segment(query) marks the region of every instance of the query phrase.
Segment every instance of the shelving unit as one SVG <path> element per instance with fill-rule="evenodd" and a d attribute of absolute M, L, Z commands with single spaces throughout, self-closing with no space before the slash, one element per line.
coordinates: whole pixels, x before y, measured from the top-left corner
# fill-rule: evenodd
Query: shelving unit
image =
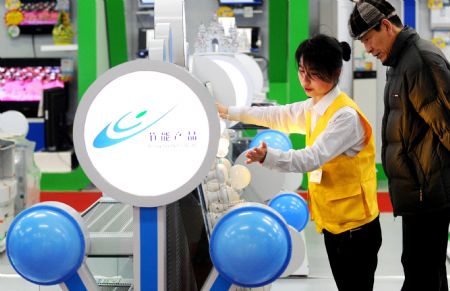
<path fill-rule="evenodd" d="M 64 51 L 78 51 L 78 44 L 69 44 L 67 45 L 42 45 L 41 47 L 41 51 L 43 52 L 47 52 Z"/>

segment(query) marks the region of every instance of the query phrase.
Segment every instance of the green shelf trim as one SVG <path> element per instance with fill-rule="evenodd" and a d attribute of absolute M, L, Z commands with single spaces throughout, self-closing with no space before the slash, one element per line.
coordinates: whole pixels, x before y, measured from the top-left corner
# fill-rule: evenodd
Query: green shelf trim
<path fill-rule="evenodd" d="M 90 181 L 87 177 L 82 169 L 79 167 L 73 171 L 69 173 L 43 173 L 41 180 L 41 191 L 79 191 L 85 189 L 88 184 L 89 186 Z"/>
<path fill-rule="evenodd" d="M 381 181 L 379 180 L 387 180 L 387 177 L 382 166 L 383 165 L 378 163 L 376 164 L 377 180 Z"/>
<path fill-rule="evenodd" d="M 308 99 L 300 84 L 298 78 L 298 68 L 295 59 L 295 52 L 300 42 L 301 42 L 309 38 L 309 6 L 308 1 L 300 0 L 291 0 L 289 3 L 289 47 L 287 69 L 288 67 L 288 97 L 285 103 L 290 103 Z"/>
<path fill-rule="evenodd" d="M 105 3 L 108 40 L 109 56 L 109 60 L 110 68 L 128 61 L 128 54 L 127 45 L 126 30 L 125 7 L 123 0 L 107 0 Z"/>
<path fill-rule="evenodd" d="M 298 80 L 298 68 L 295 59 L 295 52 L 300 42 L 309 38 L 309 5 L 308 1 L 302 0 L 291 0 L 289 3 L 289 23 L 289 41 L 287 69 L 288 74 L 287 87 L 288 94 L 286 100 L 281 104 L 297 102 L 298 101 L 306 100 L 307 98 Z M 305 135 L 290 135 L 294 149 L 305 148 Z M 307 189 L 308 179 L 305 173 L 301 187 L 303 189 Z"/>
<path fill-rule="evenodd" d="M 269 35 L 269 81 L 275 83 L 287 83 L 287 67 L 286 65 L 288 57 L 288 0 L 277 0 L 275 1 L 269 1 L 269 32 L 271 32 Z M 286 94 L 282 95 L 286 97 Z"/>
<path fill-rule="evenodd" d="M 280 0 L 269 2 L 269 30 L 270 34 L 269 43 L 269 86 L 268 99 L 275 100 L 280 104 L 285 104 L 308 99 L 298 81 L 297 68 L 295 61 L 295 52 L 299 43 L 309 37 L 309 6 L 308 1 L 302 0 Z M 295 149 L 304 148 L 305 144 L 305 137 L 302 135 L 295 135 L 293 134 L 289 136 Z M 307 178 L 305 174 L 301 186 L 302 190 L 307 188 Z"/>
<path fill-rule="evenodd" d="M 78 46 L 78 102 L 88 88 L 95 80 L 97 76 L 96 41 L 96 1 L 77 1 Z M 90 184 L 90 181 L 80 167 L 69 173 L 43 173 L 40 186 L 42 191 L 48 191 L 59 190 L 68 191 L 73 190 L 77 191 L 83 189 Z"/>
<path fill-rule="evenodd" d="M 78 1 L 77 3 L 78 43 L 78 100 L 80 101 L 82 97 L 88 88 L 97 78 L 97 62 L 96 53 L 97 49 L 96 30 L 96 1 Z"/>
<path fill-rule="evenodd" d="M 284 99 L 285 97 L 283 96 L 287 96 L 287 82 L 282 83 L 272 82 L 269 85 L 269 89 L 267 98 L 270 100 L 278 100 L 282 95 Z"/>
<path fill-rule="evenodd" d="M 248 130 L 244 130 L 242 133 L 242 136 L 245 137 L 253 137 L 257 134 L 258 130 L 254 129 L 246 129 Z"/>

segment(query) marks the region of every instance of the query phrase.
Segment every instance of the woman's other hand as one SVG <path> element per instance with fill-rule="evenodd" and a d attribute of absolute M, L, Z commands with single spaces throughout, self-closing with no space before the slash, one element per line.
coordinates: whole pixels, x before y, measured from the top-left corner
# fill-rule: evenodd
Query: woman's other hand
<path fill-rule="evenodd" d="M 245 155 L 247 159 L 245 164 L 249 164 L 254 162 L 258 162 L 263 163 L 265 159 L 267 152 L 267 145 L 265 142 L 261 142 L 260 146 L 258 147 L 253 148 L 247 151 L 247 152 Z"/>

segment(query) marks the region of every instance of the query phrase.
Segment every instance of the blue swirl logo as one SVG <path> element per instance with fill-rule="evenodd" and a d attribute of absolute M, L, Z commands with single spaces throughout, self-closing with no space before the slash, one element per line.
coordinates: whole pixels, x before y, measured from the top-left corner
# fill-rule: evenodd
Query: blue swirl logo
<path fill-rule="evenodd" d="M 100 132 L 96 137 L 93 142 L 93 146 L 96 148 L 105 148 L 120 143 L 133 137 L 144 131 L 158 122 L 173 110 L 177 106 L 174 106 L 155 120 L 141 129 L 128 135 L 117 138 L 113 138 L 108 136 L 108 129 L 112 126 L 113 131 L 120 134 L 123 134 L 140 126 L 143 123 L 138 120 L 148 113 L 146 110 L 139 113 L 134 117 L 138 122 L 130 126 L 126 127 L 121 127 L 120 125 L 121 121 L 131 114 L 131 111 L 125 114 L 121 117 L 113 124 L 113 122 L 108 123 Z"/>

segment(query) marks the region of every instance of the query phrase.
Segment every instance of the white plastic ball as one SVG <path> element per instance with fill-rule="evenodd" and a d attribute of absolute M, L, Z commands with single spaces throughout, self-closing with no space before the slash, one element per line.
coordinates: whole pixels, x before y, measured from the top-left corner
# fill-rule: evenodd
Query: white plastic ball
<path fill-rule="evenodd" d="M 242 165 L 235 165 L 231 167 L 230 172 L 230 179 L 231 185 L 234 189 L 239 190 L 240 190 L 248 186 L 251 180 L 251 174 L 247 167 L 246 167 Z"/>

